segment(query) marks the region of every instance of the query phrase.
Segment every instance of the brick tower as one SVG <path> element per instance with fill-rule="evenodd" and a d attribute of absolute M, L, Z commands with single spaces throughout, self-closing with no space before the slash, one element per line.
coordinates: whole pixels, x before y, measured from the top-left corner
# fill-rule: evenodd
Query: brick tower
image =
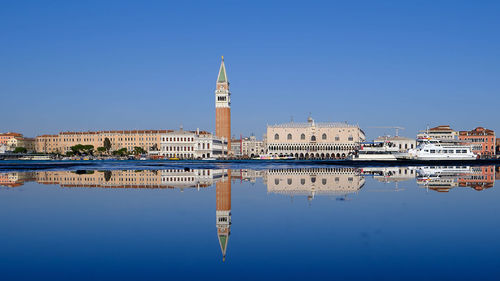
<path fill-rule="evenodd" d="M 216 220 L 217 234 L 219 242 L 221 249 L 223 261 L 225 261 L 225 259 L 230 232 L 231 220 L 231 170 L 227 170 L 227 177 L 222 177 L 216 184 Z"/>
<path fill-rule="evenodd" d="M 225 138 L 228 142 L 227 153 L 229 154 L 231 150 L 231 118 L 230 107 L 231 103 L 230 100 L 229 83 L 227 77 L 224 61 L 224 58 L 222 57 L 220 68 L 216 85 L 215 96 L 216 118 L 216 136 Z"/>

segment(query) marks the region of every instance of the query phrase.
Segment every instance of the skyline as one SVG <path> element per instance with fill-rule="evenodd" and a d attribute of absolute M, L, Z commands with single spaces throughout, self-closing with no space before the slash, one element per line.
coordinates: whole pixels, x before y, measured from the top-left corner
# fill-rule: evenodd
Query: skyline
<path fill-rule="evenodd" d="M 378 130 L 367 128 L 371 126 L 401 126 L 407 129 L 398 133 L 403 136 L 415 136 L 418 130 L 448 124 L 455 130 L 469 130 L 479 126 L 496 130 L 500 127 L 493 114 L 499 101 L 498 90 L 500 39 L 495 35 L 500 25 L 500 4 L 483 2 L 481 6 L 450 1 L 409 3 L 394 2 L 354 4 L 339 3 L 302 5 L 288 2 L 285 7 L 277 2 L 262 4 L 225 2 L 221 13 L 215 5 L 200 3 L 194 8 L 184 3 L 176 3 L 176 8 L 164 3 L 144 4 L 120 2 L 120 7 L 109 3 L 88 2 L 75 4 L 55 1 L 50 5 L 35 3 L 24 5 L 20 2 L 4 4 L 0 14 L 2 33 L 0 40 L 0 57 L 4 67 L 0 68 L 0 89 L 4 106 L 0 114 L 2 132 L 13 131 L 29 136 L 69 131 L 140 129 L 177 129 L 181 125 L 187 129 L 201 129 L 215 132 L 214 84 L 221 55 L 224 55 L 232 94 L 232 134 L 237 137 L 253 133 L 260 138 L 268 124 L 287 122 L 292 118 L 297 122 L 304 122 L 309 114 L 317 121 L 345 121 L 358 125 L 372 138 L 385 134 L 395 135 L 393 130 Z"/>

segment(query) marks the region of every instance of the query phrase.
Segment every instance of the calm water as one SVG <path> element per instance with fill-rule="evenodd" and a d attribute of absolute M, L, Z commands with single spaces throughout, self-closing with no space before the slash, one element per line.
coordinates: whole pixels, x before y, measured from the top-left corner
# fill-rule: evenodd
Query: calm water
<path fill-rule="evenodd" d="M 277 279 L 294 280 L 334 279 L 345 280 L 381 279 L 388 280 L 498 280 L 500 276 L 500 203 L 500 192 L 494 181 L 500 177 L 499 167 L 379 167 L 357 168 L 322 166 L 269 165 L 265 166 L 211 165 L 207 164 L 160 166 L 136 163 L 119 166 L 96 167 L 88 166 L 46 170 L 11 170 L 0 173 L 0 242 L 0 280 L 81 279 L 108 280 L 273 280 Z"/>

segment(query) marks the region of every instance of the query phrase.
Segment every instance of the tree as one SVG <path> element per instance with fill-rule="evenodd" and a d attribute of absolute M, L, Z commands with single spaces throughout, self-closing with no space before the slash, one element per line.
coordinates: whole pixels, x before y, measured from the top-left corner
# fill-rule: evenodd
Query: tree
<path fill-rule="evenodd" d="M 128 155 L 128 152 L 126 148 L 121 148 L 121 149 L 113 151 L 112 154 L 116 156 L 124 156 Z"/>
<path fill-rule="evenodd" d="M 80 155 L 84 154 L 88 155 L 92 155 L 93 153 L 94 146 L 92 145 L 86 145 L 78 144 L 71 147 L 70 148 L 74 155 Z"/>
<path fill-rule="evenodd" d="M 100 154 L 102 154 L 107 151 L 105 147 L 98 147 L 97 150 Z"/>
<path fill-rule="evenodd" d="M 141 147 L 135 146 L 133 150 L 133 154 L 136 155 L 144 154 L 147 152 Z"/>
<path fill-rule="evenodd" d="M 112 172 L 110 170 L 106 170 L 105 172 L 104 170 L 104 178 L 107 183 L 111 178 L 112 176 Z"/>
<path fill-rule="evenodd" d="M 27 153 L 27 149 L 24 147 L 16 147 L 13 152 L 16 153 Z"/>
<path fill-rule="evenodd" d="M 110 151 L 112 145 L 111 144 L 111 140 L 110 142 L 109 138 L 105 137 L 107 138 L 104 139 L 103 146 L 109 154 L 109 150 Z"/>

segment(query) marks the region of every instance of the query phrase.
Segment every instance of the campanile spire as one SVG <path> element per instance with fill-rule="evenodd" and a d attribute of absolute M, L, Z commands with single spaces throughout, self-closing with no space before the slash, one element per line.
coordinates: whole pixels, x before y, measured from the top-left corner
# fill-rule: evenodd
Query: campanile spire
<path fill-rule="evenodd" d="M 226 150 L 229 154 L 231 146 L 231 118 L 230 107 L 231 103 L 230 98 L 231 94 L 229 90 L 229 83 L 227 78 L 227 74 L 223 56 L 221 57 L 221 63 L 216 84 L 215 96 L 216 118 L 216 136 L 221 137 L 227 140 L 228 146 Z"/>

